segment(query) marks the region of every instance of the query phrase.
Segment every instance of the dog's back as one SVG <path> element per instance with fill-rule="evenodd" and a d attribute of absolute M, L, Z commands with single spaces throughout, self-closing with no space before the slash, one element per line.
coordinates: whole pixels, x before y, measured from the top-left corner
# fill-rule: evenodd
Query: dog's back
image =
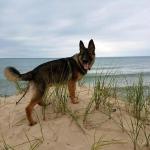
<path fill-rule="evenodd" d="M 71 79 L 72 69 L 72 65 L 73 67 L 72 61 L 69 60 L 72 58 L 62 58 L 64 59 L 60 59 L 48 62 L 41 65 L 35 68 L 32 72 L 32 80 L 35 82 L 45 82 L 47 84 L 52 84 L 59 83 L 61 84 L 69 80 L 70 77 Z"/>

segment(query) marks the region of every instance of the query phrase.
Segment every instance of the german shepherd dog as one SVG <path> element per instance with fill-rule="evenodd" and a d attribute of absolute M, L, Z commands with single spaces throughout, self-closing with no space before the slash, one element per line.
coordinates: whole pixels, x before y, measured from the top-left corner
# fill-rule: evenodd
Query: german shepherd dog
<path fill-rule="evenodd" d="M 32 115 L 32 113 L 33 109 L 36 104 L 42 105 L 42 97 L 47 87 L 52 85 L 55 84 L 68 84 L 68 88 L 71 101 L 74 104 L 78 103 L 78 102 L 75 97 L 76 83 L 79 80 L 86 74 L 88 70 L 90 70 L 95 60 L 95 47 L 94 42 L 91 38 L 88 45 L 88 48 L 85 47 L 83 42 L 81 41 L 80 40 L 79 46 L 80 52 L 71 57 L 66 58 L 62 58 L 60 59 L 47 62 L 38 66 L 34 69 L 33 70 L 26 73 L 22 74 L 16 69 L 13 67 L 9 67 L 5 68 L 4 73 L 7 79 L 14 82 L 19 81 L 28 81 L 34 85 L 34 88 L 33 95 L 30 102 L 26 108 L 26 115 L 29 122 L 29 125 L 34 125 L 37 123 L 33 120 Z"/>

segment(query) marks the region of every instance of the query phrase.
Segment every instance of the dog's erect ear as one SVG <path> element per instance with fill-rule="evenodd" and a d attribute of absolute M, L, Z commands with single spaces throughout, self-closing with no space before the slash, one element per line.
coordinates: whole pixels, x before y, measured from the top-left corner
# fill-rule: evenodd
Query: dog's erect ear
<path fill-rule="evenodd" d="M 92 38 L 89 42 L 88 48 L 91 52 L 92 50 L 94 54 L 95 50 L 95 45 L 93 40 Z"/>
<path fill-rule="evenodd" d="M 85 48 L 84 43 L 80 40 L 79 46 L 80 50 L 80 52 L 84 50 Z"/>

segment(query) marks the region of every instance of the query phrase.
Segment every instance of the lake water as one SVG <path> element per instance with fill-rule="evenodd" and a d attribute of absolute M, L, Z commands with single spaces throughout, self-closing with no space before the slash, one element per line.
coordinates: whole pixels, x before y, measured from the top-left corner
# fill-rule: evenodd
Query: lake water
<path fill-rule="evenodd" d="M 95 76 L 102 76 L 106 74 L 108 74 L 116 77 L 118 81 L 117 84 L 118 87 L 126 86 L 126 80 L 130 84 L 137 81 L 138 76 L 141 72 L 142 73 L 144 81 L 144 85 L 146 86 L 150 84 L 150 57 L 114 57 L 108 58 L 104 57 L 106 58 L 96 58 L 96 60 L 92 68 L 88 73 L 86 77 L 87 84 L 91 84 Z M 4 76 L 3 75 L 3 71 L 5 67 L 9 66 L 13 66 L 18 69 L 21 73 L 24 73 L 31 70 L 40 64 L 54 59 L 48 58 L 1 58 L 0 61 L 0 95 L 10 95 L 15 94 L 16 90 L 14 84 L 6 80 Z"/>

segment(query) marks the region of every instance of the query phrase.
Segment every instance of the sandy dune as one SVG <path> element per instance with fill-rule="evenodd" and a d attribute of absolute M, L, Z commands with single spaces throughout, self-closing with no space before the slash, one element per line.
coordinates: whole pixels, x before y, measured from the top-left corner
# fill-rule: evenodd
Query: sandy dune
<path fill-rule="evenodd" d="M 0 98 L 0 146 L 4 148 L 4 140 L 8 145 L 13 147 L 16 150 L 28 150 L 32 145 L 32 149 L 35 146 L 39 150 L 91 150 L 92 145 L 94 142 L 94 135 L 97 142 L 97 140 L 102 136 L 102 145 L 104 141 L 108 141 L 117 140 L 114 144 L 107 145 L 101 148 L 105 150 L 131 150 L 133 149 L 131 141 L 126 133 L 122 132 L 120 127 L 117 125 L 113 119 L 109 119 L 109 117 L 103 113 L 99 111 L 95 111 L 89 115 L 87 121 L 85 125 L 83 125 L 82 120 L 82 114 L 89 101 L 91 97 L 91 92 L 86 88 L 78 88 L 79 96 L 80 103 L 73 105 L 68 102 L 68 106 L 79 116 L 79 121 L 85 132 L 84 134 L 81 130 L 72 119 L 69 115 L 64 115 L 53 113 L 50 107 L 46 109 L 46 121 L 42 120 L 42 110 L 40 106 L 35 107 L 34 117 L 39 123 L 32 127 L 31 128 L 28 124 L 25 113 L 25 108 L 30 98 L 30 93 L 28 93 L 24 99 L 17 105 L 15 105 L 16 100 L 18 100 L 22 95 L 18 95 L 5 98 Z M 112 114 L 112 118 L 118 118 L 118 108 L 117 111 Z"/>

